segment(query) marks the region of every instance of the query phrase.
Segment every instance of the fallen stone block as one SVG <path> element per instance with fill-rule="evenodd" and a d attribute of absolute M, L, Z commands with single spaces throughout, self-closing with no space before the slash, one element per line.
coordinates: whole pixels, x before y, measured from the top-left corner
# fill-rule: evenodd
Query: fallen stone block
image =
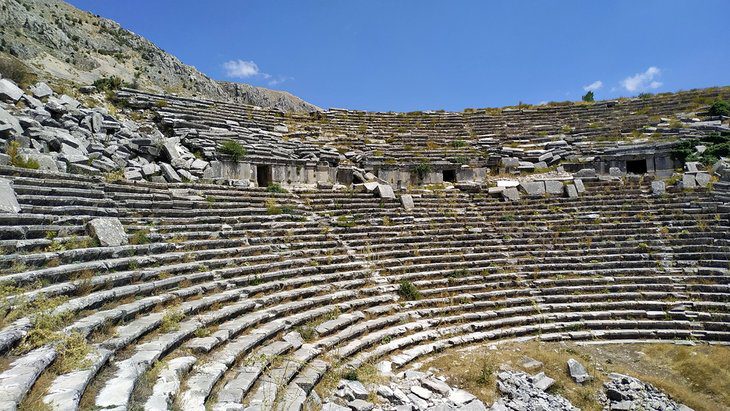
<path fill-rule="evenodd" d="M 393 190 L 391 186 L 390 185 L 382 184 L 378 184 L 375 190 L 375 194 L 384 199 L 395 199 L 395 195 Z"/>
<path fill-rule="evenodd" d="M 577 177 L 583 178 L 596 177 L 597 174 L 595 169 L 589 168 L 584 168 L 575 173 L 574 176 Z"/>
<path fill-rule="evenodd" d="M 526 181 L 521 183 L 520 182 L 520 186 L 525 193 L 529 196 L 541 196 L 545 194 L 545 183 L 541 181 Z"/>
<path fill-rule="evenodd" d="M 16 103 L 24 94 L 22 90 L 14 83 L 8 79 L 0 79 L 0 100 L 11 103 Z"/>
<path fill-rule="evenodd" d="M 575 185 L 573 184 L 567 184 L 566 186 L 565 184 L 565 189 L 566 193 L 569 198 L 578 198 L 578 192 Z"/>
<path fill-rule="evenodd" d="M 520 196 L 519 192 L 516 188 L 512 187 L 508 188 L 505 188 L 502 192 L 503 197 L 505 200 L 514 201 L 518 201 L 520 200 Z"/>
<path fill-rule="evenodd" d="M 408 194 L 404 194 L 400 196 L 401 203 L 402 205 L 405 210 L 408 211 L 412 210 L 414 207 L 414 203 L 412 195 Z"/>
<path fill-rule="evenodd" d="M 698 186 L 701 187 L 706 188 L 709 184 L 711 180 L 711 177 L 709 173 L 703 172 L 699 172 L 695 174 L 695 179 Z"/>
<path fill-rule="evenodd" d="M 652 190 L 652 194 L 658 196 L 665 194 L 666 190 L 666 185 L 664 181 L 652 181 L 651 186 Z"/>
<path fill-rule="evenodd" d="M 91 220 L 87 224 L 87 230 L 91 236 L 98 240 L 99 244 L 104 247 L 114 247 L 128 244 L 128 237 L 119 219 L 115 217 L 104 217 Z"/>
<path fill-rule="evenodd" d="M 563 194 L 564 190 L 563 184 L 561 181 L 553 180 L 547 180 L 549 181 L 545 181 L 545 188 L 547 193 L 550 194 L 560 195 Z"/>
<path fill-rule="evenodd" d="M 682 187 L 685 189 L 692 189 L 697 187 L 695 176 L 692 174 L 685 173 L 683 176 L 682 183 Z"/>
<path fill-rule="evenodd" d="M 584 366 L 576 360 L 571 358 L 567 363 L 568 369 L 571 376 L 576 382 L 581 384 L 585 382 L 590 381 L 592 378 L 588 373 Z"/>
<path fill-rule="evenodd" d="M 30 90 L 34 97 L 41 99 L 49 96 L 53 94 L 53 90 L 45 83 L 41 82 L 37 82 L 34 86 L 30 87 Z"/>
<path fill-rule="evenodd" d="M 9 213 L 18 213 L 22 210 L 19 204 L 14 190 L 10 181 L 5 179 L 0 179 L 0 212 Z"/>

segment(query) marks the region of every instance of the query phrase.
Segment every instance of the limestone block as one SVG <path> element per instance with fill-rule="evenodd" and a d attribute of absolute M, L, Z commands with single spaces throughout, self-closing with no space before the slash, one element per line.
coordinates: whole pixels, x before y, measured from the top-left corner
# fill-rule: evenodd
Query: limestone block
<path fill-rule="evenodd" d="M 683 188 L 686 189 L 696 188 L 697 186 L 695 176 L 692 174 L 687 174 L 687 173 L 683 175 L 682 184 Z"/>
<path fill-rule="evenodd" d="M 564 188 L 563 189 L 563 184 L 561 181 L 553 180 L 548 180 L 550 181 L 545 181 L 546 192 L 550 194 L 559 194 L 557 195 L 563 194 Z"/>
<path fill-rule="evenodd" d="M 92 237 L 96 238 L 101 246 L 108 247 L 114 247 L 128 244 L 128 239 L 123 226 L 117 217 L 103 217 L 91 220 L 87 225 L 87 230 Z"/>
<path fill-rule="evenodd" d="M 24 94 L 22 90 L 9 79 L 0 79 L 0 100 L 8 102 L 13 103 L 17 102 Z"/>
<path fill-rule="evenodd" d="M 22 134 L 23 130 L 18 119 L 7 111 L 0 107 L 0 124 L 6 124 L 11 126 L 12 130 L 18 134 Z"/>
<path fill-rule="evenodd" d="M 498 180 L 497 183 L 497 187 L 506 187 L 504 188 L 518 187 L 519 185 L 520 184 L 518 180 Z"/>
<path fill-rule="evenodd" d="M 578 198 L 578 192 L 575 185 L 573 184 L 567 184 L 566 186 L 565 184 L 565 189 L 566 193 L 569 198 Z"/>
<path fill-rule="evenodd" d="M 652 194 L 659 196 L 659 195 L 663 195 L 666 191 L 666 185 L 664 181 L 652 181 L 651 186 L 652 190 Z"/>
<path fill-rule="evenodd" d="M 545 194 L 545 183 L 541 181 L 526 181 L 521 183 L 520 182 L 520 186 L 525 193 L 529 196 L 540 196 Z"/>
<path fill-rule="evenodd" d="M 567 363 L 570 375 L 578 383 L 583 383 L 591 380 L 592 378 L 588 373 L 584 366 L 576 360 L 571 358 Z"/>
<path fill-rule="evenodd" d="M 585 168 L 578 171 L 578 172 L 574 174 L 577 177 L 585 178 L 588 177 L 596 177 L 596 170 L 591 168 Z"/>
<path fill-rule="evenodd" d="M 378 184 L 375 190 L 375 194 L 384 199 L 395 199 L 395 195 L 393 190 L 391 186 L 390 185 L 382 184 Z"/>
<path fill-rule="evenodd" d="M 38 82 L 33 86 L 29 88 L 34 97 L 39 98 L 44 98 L 49 96 L 53 94 L 52 90 L 47 84 L 42 82 Z"/>
<path fill-rule="evenodd" d="M 519 192 L 517 188 L 511 187 L 509 188 L 505 188 L 502 192 L 503 197 L 507 200 L 512 201 L 518 201 L 520 200 L 520 196 Z"/>
<path fill-rule="evenodd" d="M 579 194 L 585 192 L 585 187 L 583 181 L 580 179 L 574 179 L 574 184 L 576 188 L 576 189 Z"/>
<path fill-rule="evenodd" d="M 12 186 L 10 181 L 5 179 L 0 179 L 0 212 L 5 213 L 18 213 L 22 210 L 19 204 L 14 190 Z"/>
<path fill-rule="evenodd" d="M 708 186 L 711 180 L 711 177 L 709 173 L 703 172 L 697 172 L 699 173 L 695 174 L 695 178 L 697 185 L 704 188 Z"/>
<path fill-rule="evenodd" d="M 402 205 L 405 210 L 408 211 L 412 210 L 414 207 L 414 203 L 412 195 L 408 194 L 404 194 L 400 196 L 401 203 Z"/>

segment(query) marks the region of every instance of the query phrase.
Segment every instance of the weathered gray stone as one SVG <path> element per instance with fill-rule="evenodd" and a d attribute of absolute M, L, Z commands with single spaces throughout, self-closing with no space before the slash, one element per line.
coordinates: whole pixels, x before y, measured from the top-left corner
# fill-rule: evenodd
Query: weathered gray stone
<path fill-rule="evenodd" d="M 8 180 L 0 178 L 0 212 L 5 213 L 19 213 L 21 209 L 11 182 Z"/>
<path fill-rule="evenodd" d="M 350 408 L 341 406 L 333 402 L 327 402 L 322 405 L 321 411 L 350 411 Z"/>
<path fill-rule="evenodd" d="M 547 376 L 544 372 L 541 372 L 532 377 L 534 386 L 542 391 L 546 391 L 549 388 L 554 384 L 555 380 Z"/>
<path fill-rule="evenodd" d="M 130 180 L 142 180 L 143 176 L 141 172 L 137 170 L 125 170 L 124 175 L 125 179 Z"/>
<path fill-rule="evenodd" d="M 39 82 L 29 88 L 34 97 L 41 99 L 49 96 L 53 94 L 53 91 L 47 84 L 42 82 Z"/>
<path fill-rule="evenodd" d="M 411 386 L 411 392 L 421 398 L 425 400 L 427 400 L 431 398 L 433 394 L 430 390 L 427 389 L 417 385 L 413 385 L 415 386 Z"/>
<path fill-rule="evenodd" d="M 578 193 L 583 193 L 586 191 L 585 188 L 583 181 L 580 179 L 574 179 L 574 184 Z"/>
<path fill-rule="evenodd" d="M 505 188 L 502 192 L 503 197 L 507 200 L 512 201 L 518 201 L 520 200 L 520 196 L 519 192 L 517 188 L 511 187 L 509 188 Z"/>
<path fill-rule="evenodd" d="M 696 188 L 697 186 L 695 177 L 693 174 L 685 173 L 683 176 L 682 183 L 682 187 L 685 189 L 689 189 Z"/>
<path fill-rule="evenodd" d="M 565 184 L 565 189 L 566 193 L 569 198 L 578 198 L 578 192 L 575 185 L 571 184 L 567 184 L 566 186 Z"/>
<path fill-rule="evenodd" d="M 524 368 L 528 370 L 535 370 L 541 368 L 543 365 L 543 363 L 532 358 L 528 357 L 523 357 L 520 362 L 520 365 Z"/>
<path fill-rule="evenodd" d="M 159 165 L 162 171 L 163 175 L 168 182 L 173 182 L 178 183 L 183 182 L 181 178 L 172 166 L 166 163 L 160 163 Z"/>
<path fill-rule="evenodd" d="M 545 183 L 541 181 L 525 181 L 520 183 L 520 186 L 525 193 L 529 196 L 541 196 L 545 194 Z"/>
<path fill-rule="evenodd" d="M 19 135 L 23 133 L 23 129 L 18 119 L 7 111 L 0 107 L 0 124 L 6 124 L 12 127 L 12 129 Z"/>
<path fill-rule="evenodd" d="M 431 378 L 422 380 L 422 385 L 432 391 L 444 396 L 448 395 L 451 389 L 448 385 L 441 381 L 436 380 Z"/>
<path fill-rule="evenodd" d="M 706 188 L 709 184 L 711 180 L 711 177 L 709 173 L 703 172 L 699 172 L 695 174 L 695 179 L 698 186 L 701 187 Z"/>
<path fill-rule="evenodd" d="M 406 211 L 411 211 L 414 207 L 414 203 L 412 195 L 408 194 L 402 194 L 400 197 L 401 203 L 403 207 Z"/>
<path fill-rule="evenodd" d="M 591 168 L 585 168 L 580 170 L 574 174 L 575 177 L 584 178 L 596 177 L 597 174 L 595 169 Z"/>
<path fill-rule="evenodd" d="M 365 401 L 361 399 L 356 399 L 356 400 L 349 402 L 348 405 L 353 411 L 371 411 L 375 407 L 372 403 Z"/>
<path fill-rule="evenodd" d="M 610 167 L 609 171 L 609 175 L 613 177 L 620 177 L 624 174 L 619 167 Z"/>
<path fill-rule="evenodd" d="M 562 181 L 552 180 L 547 180 L 549 181 L 545 181 L 546 192 L 549 194 L 562 195 L 564 191 L 564 189 Z"/>
<path fill-rule="evenodd" d="M 569 373 L 574 380 L 578 383 L 583 383 L 591 380 L 592 378 L 588 373 L 584 366 L 576 360 L 571 358 L 567 363 Z"/>
<path fill-rule="evenodd" d="M 657 196 L 665 194 L 666 190 L 666 185 L 664 181 L 652 181 L 651 186 L 652 190 L 652 194 L 657 195 Z"/>
<path fill-rule="evenodd" d="M 375 194 L 384 199 L 395 199 L 395 195 L 393 190 L 391 186 L 390 185 L 382 184 L 378 184 L 375 190 Z"/>
<path fill-rule="evenodd" d="M 125 245 L 128 243 L 128 238 L 121 223 L 117 217 L 102 217 L 91 220 L 87 225 L 87 229 L 90 235 L 96 238 L 101 246 L 106 247 L 111 247 Z"/>
<path fill-rule="evenodd" d="M 8 79 L 0 79 L 0 100 L 12 103 L 16 103 L 24 94 L 22 90 L 14 83 Z"/>

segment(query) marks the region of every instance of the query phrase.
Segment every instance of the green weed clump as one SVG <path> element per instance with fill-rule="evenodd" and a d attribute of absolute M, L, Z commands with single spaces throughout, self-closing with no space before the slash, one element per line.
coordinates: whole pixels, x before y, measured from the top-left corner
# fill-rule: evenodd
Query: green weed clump
<path fill-rule="evenodd" d="M 421 293 L 413 283 L 409 281 L 401 281 L 399 286 L 398 293 L 401 297 L 407 300 L 417 300 L 421 298 Z"/>

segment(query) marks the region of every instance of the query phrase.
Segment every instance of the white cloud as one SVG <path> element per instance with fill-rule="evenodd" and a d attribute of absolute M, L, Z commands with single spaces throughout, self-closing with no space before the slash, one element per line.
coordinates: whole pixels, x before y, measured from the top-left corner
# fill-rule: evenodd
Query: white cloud
<path fill-rule="evenodd" d="M 275 86 L 294 79 L 291 77 L 280 75 L 274 75 L 267 73 L 261 71 L 257 64 L 253 61 L 247 61 L 239 59 L 237 60 L 231 60 L 222 64 L 225 71 L 226 76 L 230 78 L 242 78 L 246 79 L 253 78 L 257 78 L 266 81 L 269 86 Z"/>
<path fill-rule="evenodd" d="M 272 78 L 272 76 L 264 77 L 269 80 L 267 84 L 270 86 L 275 86 L 283 83 L 290 80 L 293 80 L 293 77 L 281 76 L 277 76 Z"/>
<path fill-rule="evenodd" d="M 626 78 L 620 82 L 621 86 L 630 92 L 640 91 L 659 88 L 662 84 L 662 83 L 656 79 L 661 76 L 661 70 L 655 66 L 651 66 L 644 73 L 638 73 L 632 76 Z"/>
<path fill-rule="evenodd" d="M 601 80 L 597 80 L 597 81 L 583 87 L 584 91 L 588 92 L 589 91 L 596 91 L 603 87 L 603 84 Z"/>
<path fill-rule="evenodd" d="M 226 71 L 226 75 L 229 77 L 238 78 L 247 78 L 262 75 L 266 78 L 269 74 L 261 73 L 259 67 L 255 62 L 251 61 L 245 61 L 240 59 L 238 60 L 233 60 L 225 62 L 223 66 Z"/>

